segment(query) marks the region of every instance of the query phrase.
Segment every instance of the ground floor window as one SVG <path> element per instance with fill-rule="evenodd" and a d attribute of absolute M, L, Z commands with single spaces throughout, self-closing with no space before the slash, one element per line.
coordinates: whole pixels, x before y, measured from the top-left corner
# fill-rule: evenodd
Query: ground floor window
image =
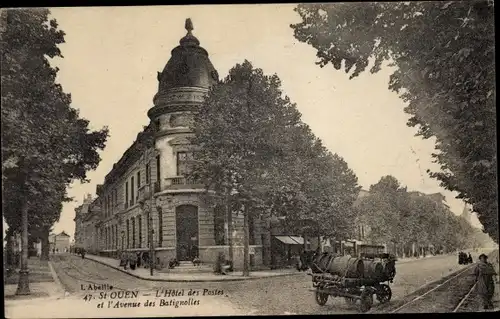
<path fill-rule="evenodd" d="M 249 221 L 249 245 L 255 245 L 255 219 L 253 215 L 251 214 L 249 214 L 248 223 Z"/>
<path fill-rule="evenodd" d="M 127 244 L 126 246 L 128 250 L 129 247 L 130 249 L 130 223 L 128 219 L 127 218 L 126 225 L 126 233 L 127 241 L 126 239 Z"/>
<path fill-rule="evenodd" d="M 142 217 L 140 216 L 136 217 L 138 218 L 138 227 L 139 243 L 139 247 L 142 247 Z"/>
<path fill-rule="evenodd" d="M 136 248 L 136 240 L 135 233 L 136 235 L 135 228 L 135 218 L 132 218 L 132 248 Z"/>

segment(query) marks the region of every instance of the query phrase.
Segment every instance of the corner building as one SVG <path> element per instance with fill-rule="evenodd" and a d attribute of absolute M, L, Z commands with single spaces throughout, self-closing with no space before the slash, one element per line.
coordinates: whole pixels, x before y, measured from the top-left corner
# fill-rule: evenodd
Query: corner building
<path fill-rule="evenodd" d="M 180 45 L 171 50 L 171 58 L 157 77 L 159 83 L 158 91 L 153 100 L 154 106 L 147 112 L 151 122 L 144 130 L 107 175 L 103 184 L 96 187 L 97 198 L 93 200 L 86 199 L 84 204 L 76 210 L 76 245 L 103 256 L 117 257 L 120 250 L 149 252 L 148 223 L 151 216 L 155 256 L 165 268 L 172 257 L 184 262 L 198 256 L 205 263 L 214 263 L 219 252 L 229 253 L 228 238 L 232 234 L 235 268 L 241 268 L 243 263 L 243 214 L 232 213 L 233 233 L 228 234 L 228 219 L 223 209 L 214 206 L 210 193 L 206 193 L 203 185 L 192 185 L 186 179 L 187 169 L 193 150 L 187 138 L 193 134 L 191 128 L 194 114 L 202 103 L 210 87 L 218 81 L 218 74 L 211 62 L 207 52 L 192 33 L 193 28 L 189 18 L 186 22 L 187 35 L 180 40 Z M 262 243 L 271 241 L 264 233 L 262 220 L 250 220 L 250 240 L 251 264 L 258 267 L 267 257 L 263 254 Z M 146 198 L 146 205 L 141 205 Z"/>

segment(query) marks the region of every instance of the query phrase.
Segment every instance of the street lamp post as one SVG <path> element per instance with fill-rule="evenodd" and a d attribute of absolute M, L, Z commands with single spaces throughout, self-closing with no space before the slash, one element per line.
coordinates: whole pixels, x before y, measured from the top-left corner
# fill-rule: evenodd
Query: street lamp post
<path fill-rule="evenodd" d="M 147 213 L 148 227 L 148 231 L 149 253 L 150 257 L 149 259 L 150 275 L 153 276 L 154 260 L 154 245 L 153 234 L 154 234 L 152 214 L 152 207 L 153 207 L 152 203 L 154 199 L 152 197 L 151 183 L 145 186 L 145 193 L 148 193 L 149 203 L 147 199 L 141 199 L 140 204 L 141 209 Z"/>

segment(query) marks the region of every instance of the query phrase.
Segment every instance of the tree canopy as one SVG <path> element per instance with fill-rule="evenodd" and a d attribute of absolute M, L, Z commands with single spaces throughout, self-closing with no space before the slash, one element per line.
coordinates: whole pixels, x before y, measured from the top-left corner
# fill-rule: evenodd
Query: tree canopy
<path fill-rule="evenodd" d="M 347 230 L 350 209 L 359 191 L 356 176 L 343 159 L 336 154 L 331 154 L 314 135 L 308 126 L 301 121 L 301 115 L 290 99 L 282 94 L 280 80 L 276 75 L 266 76 L 261 69 L 254 69 L 250 62 L 246 61 L 232 68 L 226 78 L 211 89 L 195 120 L 195 136 L 192 141 L 196 149 L 194 166 L 192 175 L 202 180 L 208 187 L 217 191 L 230 188 L 233 202 L 252 206 L 252 213 L 286 217 L 288 224 L 292 227 L 301 220 L 311 218 L 321 223 L 323 233 L 341 233 Z"/>
<path fill-rule="evenodd" d="M 383 176 L 377 184 L 371 185 L 369 195 L 361 198 L 358 204 L 359 222 L 367 228 L 366 235 L 368 241 L 379 244 L 386 244 L 393 243 L 407 248 L 414 244 L 418 247 L 427 247 L 431 246 L 449 251 L 474 247 L 488 242 L 478 234 L 479 229 L 475 229 L 464 219 L 454 215 L 444 203 L 438 201 L 430 196 L 417 192 L 408 192 L 406 188 L 401 186 L 398 180 L 392 176 Z"/>
<path fill-rule="evenodd" d="M 19 212 L 22 205 L 28 205 L 30 225 L 50 226 L 59 219 L 62 202 L 68 199 L 66 195 L 66 187 L 74 180 L 86 181 L 86 172 L 97 167 L 100 160 L 98 151 L 103 149 L 108 135 L 108 128 L 95 131 L 89 130 L 89 121 L 79 117 L 79 112 L 71 106 L 71 96 L 63 91 L 62 86 L 55 81 L 58 69 L 51 66 L 49 59 L 56 57 L 63 58 L 58 45 L 64 42 L 64 32 L 58 29 L 57 21 L 49 19 L 49 9 L 24 9 L 22 10 L 1 10 L 1 38 L 2 54 L 1 71 L 2 95 L 1 99 L 2 149 L 3 202 L 6 210 L 4 215 L 9 226 L 16 228 L 20 226 Z"/>
<path fill-rule="evenodd" d="M 417 135 L 425 139 L 436 137 L 435 152 L 432 156 L 441 167 L 439 172 L 429 172 L 432 177 L 438 179 L 443 187 L 459 193 L 457 197 L 472 205 L 487 233 L 498 243 L 496 131 L 494 41 L 494 14 L 493 1 L 460 1 L 434 2 L 388 2 L 320 4 L 299 4 L 295 10 L 302 17 L 302 22 L 292 25 L 296 39 L 317 49 L 318 64 L 322 67 L 331 63 L 338 71 L 342 68 L 353 78 L 365 71 L 373 58 L 372 73 L 380 71 L 383 61 L 389 61 L 398 69 L 390 76 L 389 89 L 398 92 L 402 100 L 408 104 L 404 109 L 411 117 L 406 125 L 419 128 Z"/>

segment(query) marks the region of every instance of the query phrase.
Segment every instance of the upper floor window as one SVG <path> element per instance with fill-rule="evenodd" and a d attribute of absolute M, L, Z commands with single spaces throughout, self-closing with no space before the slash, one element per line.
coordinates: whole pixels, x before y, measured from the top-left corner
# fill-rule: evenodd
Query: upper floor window
<path fill-rule="evenodd" d="M 184 176 L 188 174 L 189 172 L 189 167 L 193 160 L 193 153 L 191 152 L 178 152 L 177 155 L 177 176 Z"/>
<path fill-rule="evenodd" d="M 134 176 L 132 176 L 131 179 L 131 197 L 130 201 L 131 201 L 130 205 L 133 205 L 134 203 L 134 198 L 135 200 L 134 193 Z"/>
<path fill-rule="evenodd" d="M 156 181 L 160 186 L 161 178 L 161 172 L 160 168 L 161 160 L 160 155 L 157 155 L 156 158 Z"/>
<path fill-rule="evenodd" d="M 141 186 L 141 175 L 139 170 L 137 173 L 137 188 L 138 190 Z"/>
<path fill-rule="evenodd" d="M 146 165 L 145 172 L 146 184 L 149 184 L 150 182 L 150 165 L 148 162 Z"/>
<path fill-rule="evenodd" d="M 108 202 L 109 215 L 111 215 L 113 211 L 113 207 L 111 199 L 111 194 L 108 194 L 107 198 Z"/>
<path fill-rule="evenodd" d="M 128 180 L 125 185 L 125 206 L 127 209 L 129 202 L 129 196 L 128 191 L 129 193 L 128 186 Z"/>

